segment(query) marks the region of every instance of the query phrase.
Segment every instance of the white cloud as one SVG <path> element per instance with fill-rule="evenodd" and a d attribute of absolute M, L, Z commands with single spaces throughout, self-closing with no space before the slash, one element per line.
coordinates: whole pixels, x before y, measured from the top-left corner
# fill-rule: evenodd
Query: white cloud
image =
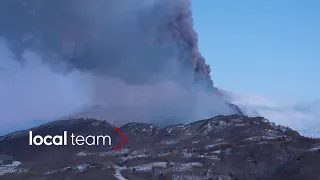
<path fill-rule="evenodd" d="M 12 131 L 31 127 L 47 121 L 54 120 L 80 113 L 82 115 L 82 111 L 93 105 L 99 105 L 105 109 L 84 114 L 88 116 L 101 119 L 106 119 L 111 123 L 122 125 L 127 122 L 135 121 L 138 122 L 147 122 L 164 126 L 179 123 L 183 123 L 215 116 L 231 114 L 233 110 L 225 103 L 224 99 L 212 96 L 212 94 L 204 93 L 199 89 L 181 85 L 173 80 L 166 80 L 143 84 L 129 84 L 118 78 L 114 78 L 106 76 L 101 76 L 76 70 L 66 73 L 51 68 L 41 60 L 45 57 L 40 54 L 31 50 L 25 50 L 22 55 L 25 60 L 23 64 L 15 59 L 12 53 L 7 47 L 7 42 L 0 37 L 0 134 Z"/>
<path fill-rule="evenodd" d="M 230 101 L 240 106 L 240 107 L 247 115 L 251 116 L 255 116 L 259 115 L 267 118 L 272 122 L 286 126 L 287 126 L 300 132 L 302 135 L 316 137 L 320 137 L 320 101 L 316 100 L 312 102 L 306 102 L 291 100 L 278 99 L 276 100 L 272 98 L 257 94 L 246 94 L 226 92 L 228 94 Z"/>
<path fill-rule="evenodd" d="M 30 51 L 25 51 L 23 56 L 26 60 L 23 65 L 13 59 L 13 55 L 8 49 L 4 40 L 0 38 L 0 66 L 3 70 L 0 73 L 0 132 L 29 127 L 34 121 L 41 120 L 52 120 L 70 114 L 71 112 L 75 113 L 91 101 L 87 95 L 90 90 L 83 79 L 83 75 L 79 72 L 70 73 L 66 75 L 59 73 L 55 73 L 48 67 L 42 63 L 40 56 Z"/>

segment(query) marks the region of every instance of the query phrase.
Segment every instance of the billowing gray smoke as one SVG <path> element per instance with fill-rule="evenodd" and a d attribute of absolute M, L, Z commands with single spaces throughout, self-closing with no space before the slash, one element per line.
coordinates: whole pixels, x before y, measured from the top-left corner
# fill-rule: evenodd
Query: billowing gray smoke
<path fill-rule="evenodd" d="M 50 73 L 67 77 L 71 74 L 77 74 L 77 78 L 83 83 L 81 88 L 77 86 L 82 93 L 80 99 L 86 96 L 86 103 L 94 105 L 98 104 L 104 107 L 104 118 L 114 122 L 138 120 L 145 121 L 157 121 L 162 122 L 174 119 L 180 121 L 197 119 L 220 114 L 228 114 L 236 112 L 234 108 L 230 108 L 222 98 L 214 97 L 213 93 L 217 90 L 213 85 L 210 75 L 210 67 L 206 64 L 198 49 L 197 36 L 193 28 L 190 4 L 189 0 L 67 0 L 1 0 L 0 5 L 0 35 L 6 40 L 5 44 L 14 55 L 15 61 L 21 64 L 21 71 L 37 63 L 37 68 L 49 67 Z M 25 86 L 34 86 L 34 78 Z M 39 58 L 31 58 L 30 53 L 36 54 Z M 44 107 L 59 109 L 60 106 L 48 106 Z M 56 99 L 62 98 L 57 91 Z M 31 96 L 39 96 L 35 93 Z M 64 100 L 68 97 L 63 96 Z"/>

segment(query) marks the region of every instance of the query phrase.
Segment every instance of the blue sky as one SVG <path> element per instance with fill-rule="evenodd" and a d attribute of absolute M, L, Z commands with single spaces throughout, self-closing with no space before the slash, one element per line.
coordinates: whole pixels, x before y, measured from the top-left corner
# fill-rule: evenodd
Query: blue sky
<path fill-rule="evenodd" d="M 270 0 L 266 1 L 254 0 L 235 1 L 201 0 L 193 0 L 192 2 L 195 27 L 198 33 L 200 50 L 203 55 L 211 66 L 212 70 L 212 77 L 215 83 L 218 87 L 238 92 L 255 93 L 262 94 L 276 98 L 290 98 L 311 101 L 320 98 L 320 5 L 320 1 L 316 0 L 309 0 L 305 1 L 297 0 Z"/>

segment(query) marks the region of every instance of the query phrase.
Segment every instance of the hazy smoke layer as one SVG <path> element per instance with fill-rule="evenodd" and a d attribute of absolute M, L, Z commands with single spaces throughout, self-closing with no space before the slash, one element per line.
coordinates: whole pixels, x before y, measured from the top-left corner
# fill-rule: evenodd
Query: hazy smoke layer
<path fill-rule="evenodd" d="M 111 113 L 106 113 L 109 119 L 121 120 L 128 117 L 145 121 L 173 119 L 186 120 L 207 117 L 219 114 L 228 114 L 234 112 L 221 98 L 214 98 L 212 93 L 215 89 L 210 77 L 210 68 L 205 63 L 198 50 L 197 37 L 192 25 L 192 17 L 189 0 L 137 0 L 133 1 L 125 0 L 25 0 L 1 0 L 0 5 L 0 35 L 7 41 L 2 43 L 3 48 L 0 63 L 3 70 L 1 78 L 1 96 L 5 101 L 0 101 L 0 109 L 8 112 L 19 111 L 25 112 L 16 117 L 15 113 L 6 116 L 0 115 L 1 120 L 6 119 L 11 122 L 16 119 L 50 118 L 71 113 L 83 105 L 98 104 L 109 110 L 115 108 Z M 20 110 L 23 106 L 18 105 L 22 100 L 18 96 L 28 93 L 28 101 L 22 102 L 28 104 L 29 110 Z M 42 110 L 30 110 L 35 104 L 40 102 Z M 13 86 L 22 82 L 18 90 L 13 90 Z M 6 67 L 15 63 L 15 71 Z M 7 101 L 16 107 L 6 106 Z M 7 56 L 8 52 L 12 52 L 13 57 Z M 67 103 L 68 109 L 63 108 Z M 21 66 L 17 67 L 17 61 Z M 16 77 L 10 79 L 10 75 Z"/>

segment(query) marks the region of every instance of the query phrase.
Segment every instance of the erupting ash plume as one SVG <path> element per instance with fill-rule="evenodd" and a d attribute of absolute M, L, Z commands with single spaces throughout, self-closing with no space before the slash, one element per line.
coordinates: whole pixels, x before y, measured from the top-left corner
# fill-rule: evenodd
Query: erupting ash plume
<path fill-rule="evenodd" d="M 193 28 L 191 6 L 188 0 L 78 0 L 1 0 L 0 5 L 0 35 L 4 38 L 6 47 L 14 54 L 13 59 L 21 64 L 21 71 L 26 68 L 45 69 L 47 74 L 50 68 L 51 75 L 68 77 L 72 74 L 82 81 L 82 86 L 76 86 L 82 92 L 77 101 L 84 99 L 83 104 L 100 105 L 98 109 L 102 109 L 97 113 L 101 118 L 115 122 L 139 120 L 144 121 L 155 121 L 166 124 L 166 120 L 174 119 L 179 121 L 192 120 L 223 114 L 238 113 L 237 108 L 227 104 L 223 98 L 212 96 L 217 90 L 213 85 L 210 75 L 210 67 L 205 62 L 198 49 L 197 35 Z M 27 79 L 21 77 L 21 81 L 29 82 L 14 93 L 25 93 L 24 88 L 35 86 L 38 76 Z M 64 102 L 68 97 L 61 92 L 57 92 L 54 96 L 56 101 Z M 29 96 L 40 98 L 38 92 L 30 92 Z M 26 52 L 31 52 L 37 55 L 36 59 L 26 55 Z M 52 106 L 44 104 L 46 108 L 60 109 L 57 105 Z M 12 93 L 8 101 L 13 99 L 17 96 Z M 3 85 L 3 92 L 11 90 Z M 0 118 L 15 119 L 15 117 L 6 116 Z M 4 105 L 0 104 L 1 109 L 6 109 Z M 6 68 L 6 62 L 0 66 Z M 43 115 L 37 118 L 49 118 Z M 56 115 L 66 115 L 65 112 Z M 69 101 L 75 101 L 71 97 Z M 36 68 L 31 66 L 37 64 Z"/>

